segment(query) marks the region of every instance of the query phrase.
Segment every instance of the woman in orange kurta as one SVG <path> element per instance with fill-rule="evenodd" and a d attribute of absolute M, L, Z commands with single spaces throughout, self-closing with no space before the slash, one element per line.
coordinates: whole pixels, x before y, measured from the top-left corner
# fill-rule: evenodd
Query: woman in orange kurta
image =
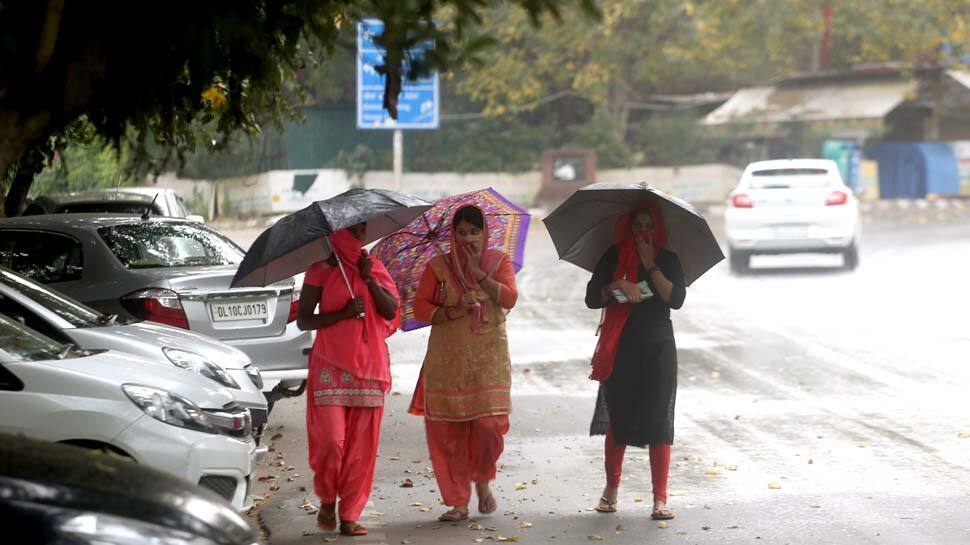
<path fill-rule="evenodd" d="M 481 210 L 474 206 L 465 206 L 455 213 L 452 223 L 452 252 L 432 258 L 423 274 L 414 303 L 414 316 L 432 325 L 428 349 L 410 409 L 410 413 L 424 416 L 429 452 L 444 503 L 452 508 L 438 518 L 444 522 L 467 519 L 472 481 L 476 486 L 479 512 L 486 514 L 496 511 L 497 505 L 488 483 L 495 478 L 496 463 L 504 448 L 503 437 L 509 428 L 511 370 L 505 323 L 507 313 L 517 301 L 513 264 L 502 251 L 488 249 L 488 229 Z"/>

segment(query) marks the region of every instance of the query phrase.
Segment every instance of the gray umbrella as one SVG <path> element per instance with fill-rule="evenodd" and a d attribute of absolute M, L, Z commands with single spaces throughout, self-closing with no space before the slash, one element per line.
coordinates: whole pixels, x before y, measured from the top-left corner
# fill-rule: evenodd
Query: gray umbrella
<path fill-rule="evenodd" d="M 684 270 L 686 285 L 690 284 L 718 262 L 725 258 L 705 218 L 691 205 L 641 182 L 632 184 L 598 183 L 583 187 L 572 195 L 543 220 L 561 259 L 591 271 L 608 248 L 616 243 L 615 230 L 617 220 L 641 201 L 651 201 L 658 204 L 663 216 L 668 248 L 678 255 Z"/>
<path fill-rule="evenodd" d="M 261 287 L 303 272 L 312 264 L 330 256 L 329 234 L 363 222 L 367 222 L 367 243 L 375 241 L 397 230 L 430 208 L 431 204 L 417 197 L 389 190 L 355 188 L 329 199 L 318 201 L 303 209 L 285 216 L 261 234 L 251 246 L 232 281 L 231 287 Z"/>

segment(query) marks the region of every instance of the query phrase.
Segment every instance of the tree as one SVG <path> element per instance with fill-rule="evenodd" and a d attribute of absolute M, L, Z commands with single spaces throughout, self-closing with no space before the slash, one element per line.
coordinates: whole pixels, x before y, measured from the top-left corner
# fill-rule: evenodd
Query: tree
<path fill-rule="evenodd" d="M 385 33 L 376 41 L 386 49 L 389 86 L 402 76 L 401 69 L 407 48 L 422 40 L 433 39 L 437 48 L 418 69 L 443 69 L 464 61 L 489 41 L 474 34 L 484 9 L 499 0 L 268 0 L 135 2 L 69 2 L 65 0 L 13 0 L 0 3 L 0 146 L 0 188 L 5 193 L 4 214 L 18 213 L 36 173 L 79 133 L 91 131 L 117 146 L 130 138 L 134 162 L 144 165 L 205 146 L 220 149 L 236 132 L 254 133 L 291 115 L 305 97 L 293 79 L 301 71 L 327 62 L 341 27 L 369 15 L 385 21 Z M 560 16 L 556 0 L 512 0 L 535 24 L 544 15 Z M 592 0 L 573 0 L 592 13 Z M 152 146 L 163 153 L 161 158 L 149 156 Z"/>

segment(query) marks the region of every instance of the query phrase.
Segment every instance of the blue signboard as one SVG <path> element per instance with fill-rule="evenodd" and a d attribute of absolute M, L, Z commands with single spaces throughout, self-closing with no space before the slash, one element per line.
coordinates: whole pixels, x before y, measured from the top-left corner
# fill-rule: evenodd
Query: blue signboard
<path fill-rule="evenodd" d="M 373 19 L 368 19 L 358 23 L 357 86 L 357 128 L 362 129 L 436 129 L 439 125 L 439 82 L 437 73 L 433 72 L 416 80 L 409 80 L 406 75 L 409 65 L 406 57 L 403 69 L 405 74 L 402 80 L 402 88 L 398 102 L 398 119 L 394 121 L 383 107 L 384 77 L 376 71 L 375 67 L 384 64 L 384 51 L 374 43 L 373 36 L 379 36 L 383 31 L 383 22 Z M 410 50 L 410 56 L 415 57 L 420 56 L 426 47 L 418 50 Z"/>

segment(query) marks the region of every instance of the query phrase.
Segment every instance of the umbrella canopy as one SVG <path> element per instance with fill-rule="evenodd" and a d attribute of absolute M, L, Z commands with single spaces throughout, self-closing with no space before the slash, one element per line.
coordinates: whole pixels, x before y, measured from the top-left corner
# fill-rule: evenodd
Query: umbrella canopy
<path fill-rule="evenodd" d="M 264 286 L 303 272 L 312 264 L 328 257 L 331 253 L 328 237 L 331 233 L 367 221 L 367 239 L 364 243 L 369 243 L 389 234 L 407 224 L 431 206 L 427 201 L 413 196 L 389 190 L 355 188 L 329 199 L 318 201 L 301 210 L 285 216 L 261 234 L 251 246 L 232 281 L 231 287 L 247 287 Z"/>
<path fill-rule="evenodd" d="M 489 248 L 502 251 L 511 259 L 516 273 L 521 269 L 530 217 L 526 211 L 512 203 L 492 188 L 445 198 L 435 202 L 433 206 L 402 229 L 384 239 L 373 248 L 372 255 L 383 263 L 395 280 L 401 299 L 402 330 L 411 330 L 429 325 L 414 318 L 413 305 L 421 277 L 429 261 L 437 255 L 449 253 L 451 247 L 452 217 L 457 210 L 466 205 L 475 205 L 482 210 L 489 232 Z"/>
<path fill-rule="evenodd" d="M 543 220 L 561 259 L 592 272 L 601 257 L 616 241 L 615 228 L 617 220 L 642 201 L 652 201 L 658 205 L 663 215 L 667 241 L 667 248 L 677 253 L 683 267 L 687 286 L 725 257 L 707 222 L 699 212 L 687 202 L 664 193 L 643 182 L 631 184 L 597 183 L 584 187 L 574 193 Z"/>

